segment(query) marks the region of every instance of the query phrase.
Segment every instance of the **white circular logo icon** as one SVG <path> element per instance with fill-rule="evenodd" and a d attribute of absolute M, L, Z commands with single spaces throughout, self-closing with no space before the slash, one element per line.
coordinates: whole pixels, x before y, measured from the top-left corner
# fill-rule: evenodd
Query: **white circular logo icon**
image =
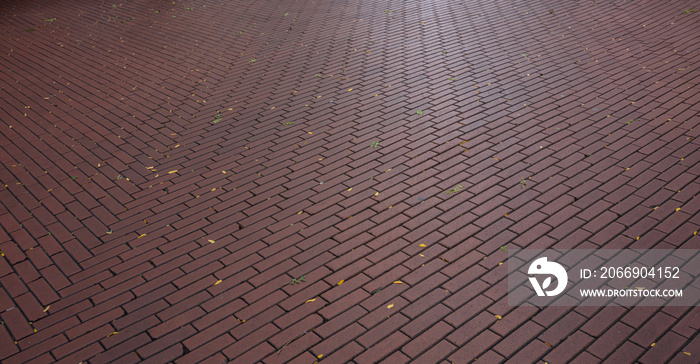
<path fill-rule="evenodd" d="M 541 257 L 532 262 L 528 270 L 528 274 L 533 275 L 542 274 L 553 275 L 557 280 L 557 286 L 553 290 L 545 291 L 552 283 L 552 277 L 547 277 L 541 287 L 535 277 L 529 277 L 529 279 L 538 296 L 554 296 L 563 292 L 566 287 L 568 276 L 564 267 L 556 262 L 547 261 L 547 257 Z"/>

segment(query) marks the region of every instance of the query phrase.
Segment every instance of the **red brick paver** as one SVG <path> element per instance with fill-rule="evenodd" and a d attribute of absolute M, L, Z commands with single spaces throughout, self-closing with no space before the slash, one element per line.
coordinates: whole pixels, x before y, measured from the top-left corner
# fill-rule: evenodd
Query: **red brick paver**
<path fill-rule="evenodd" d="M 698 362 L 700 311 L 696 308 L 508 307 L 503 245 L 538 248 L 698 248 L 700 172 L 700 26 L 700 9 L 695 1 L 380 1 L 340 0 L 259 1 L 225 0 L 95 2 L 73 0 L 54 2 L 32 0 L 1 2 L 0 43 L 0 362 L 307 363 L 313 362 L 466 363 L 478 358 L 487 363 Z"/>

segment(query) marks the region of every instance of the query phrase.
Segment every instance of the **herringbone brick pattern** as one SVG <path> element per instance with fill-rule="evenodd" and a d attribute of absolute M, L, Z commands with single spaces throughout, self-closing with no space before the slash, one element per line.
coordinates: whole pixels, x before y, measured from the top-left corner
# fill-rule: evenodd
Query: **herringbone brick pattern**
<path fill-rule="evenodd" d="M 582 248 L 699 248 L 700 142 L 700 13 L 691 12 L 695 1 L 525 1 L 257 0 L 125 1 L 121 2 L 10 0 L 0 3 L 0 226 L 0 362 L 277 363 L 466 362 L 551 363 L 697 363 L 700 356 L 700 309 L 685 307 L 554 307 L 542 309 L 507 306 L 503 246 Z"/>

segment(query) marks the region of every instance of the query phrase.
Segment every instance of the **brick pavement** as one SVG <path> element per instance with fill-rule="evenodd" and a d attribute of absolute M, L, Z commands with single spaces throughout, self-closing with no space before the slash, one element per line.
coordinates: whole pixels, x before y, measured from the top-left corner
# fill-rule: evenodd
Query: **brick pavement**
<path fill-rule="evenodd" d="M 693 200 L 700 189 L 700 86 L 700 14 L 685 11 L 699 5 L 691 1 L 472 1 L 250 0 L 134 1 L 114 2 L 11 0 L 0 3 L 0 131 L 0 362 L 82 362 L 215 363 L 412 362 L 563 363 L 697 363 L 700 357 L 699 308 L 508 307 L 505 297 L 504 245 L 524 247 L 699 248 L 700 204 Z"/>

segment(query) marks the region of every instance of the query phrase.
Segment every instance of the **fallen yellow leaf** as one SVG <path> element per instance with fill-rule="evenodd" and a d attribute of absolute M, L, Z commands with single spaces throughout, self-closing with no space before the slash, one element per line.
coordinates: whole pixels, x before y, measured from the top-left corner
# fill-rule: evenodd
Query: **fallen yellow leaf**
<path fill-rule="evenodd" d="M 342 280 L 338 282 L 337 285 L 342 285 L 340 284 L 344 283 L 344 280 Z"/>
<path fill-rule="evenodd" d="M 352 189 L 353 188 L 350 188 L 346 191 L 350 192 Z"/>
<path fill-rule="evenodd" d="M 495 317 L 499 320 L 501 320 L 503 318 L 499 315 L 495 315 Z"/>
<path fill-rule="evenodd" d="M 379 192 L 376 192 L 374 195 L 375 197 L 379 195 Z"/>
<path fill-rule="evenodd" d="M 305 302 L 306 303 L 308 303 L 313 302 L 317 299 L 310 299 Z"/>
<path fill-rule="evenodd" d="M 395 281 L 392 283 L 397 284 L 403 284 L 403 282 L 399 281 Z"/>
<path fill-rule="evenodd" d="M 178 172 L 178 170 L 172 170 L 174 171 L 169 171 L 168 174 L 172 174 Z"/>
<path fill-rule="evenodd" d="M 675 212 L 676 210 L 676 212 L 680 210 L 682 208 L 678 207 L 680 208 L 676 208 Z"/>
<path fill-rule="evenodd" d="M 424 244 L 420 244 L 419 247 L 426 247 L 426 245 Z"/>
<path fill-rule="evenodd" d="M 47 312 L 49 310 L 50 306 L 49 304 L 43 311 L 43 312 Z"/>
<path fill-rule="evenodd" d="M 120 332 L 116 331 L 115 332 L 108 334 L 107 337 L 110 337 L 115 335 L 119 333 Z"/>
<path fill-rule="evenodd" d="M 352 91 L 354 89 L 351 88 L 347 90 L 349 91 L 348 92 Z"/>
<path fill-rule="evenodd" d="M 323 354 L 321 354 L 316 357 L 319 359 L 321 359 L 323 356 Z"/>
<path fill-rule="evenodd" d="M 209 241 L 212 245 L 213 244 L 216 242 L 214 240 L 208 240 L 208 243 Z"/>
<path fill-rule="evenodd" d="M 651 347 L 655 346 L 656 343 L 653 343 L 649 346 Z"/>
<path fill-rule="evenodd" d="M 390 309 L 394 307 L 394 303 L 392 303 L 386 307 L 388 308 L 389 309 Z"/>
<path fill-rule="evenodd" d="M 222 280 L 218 280 L 218 281 L 214 283 L 214 287 L 215 286 L 219 284 L 222 283 Z"/>
<path fill-rule="evenodd" d="M 691 356 L 691 353 L 687 352 L 683 352 L 683 354 L 690 356 Z"/>

